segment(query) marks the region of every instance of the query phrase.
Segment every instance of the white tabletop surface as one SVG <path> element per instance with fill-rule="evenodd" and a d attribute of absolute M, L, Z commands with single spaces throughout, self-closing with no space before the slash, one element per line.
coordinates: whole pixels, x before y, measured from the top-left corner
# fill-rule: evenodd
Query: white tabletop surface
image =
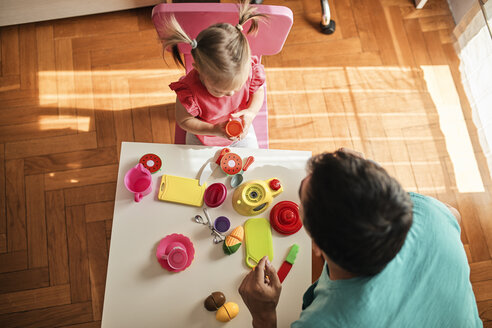
<path fill-rule="evenodd" d="M 222 244 L 214 245 L 208 227 L 195 223 L 192 219 L 197 214 L 203 215 L 202 208 L 159 201 L 156 195 L 162 174 L 168 174 L 197 179 L 201 167 L 221 148 L 211 147 L 122 142 L 113 221 L 102 322 L 104 328 L 117 327 L 247 327 L 251 326 L 251 317 L 237 290 L 243 278 L 250 270 L 244 262 L 244 243 L 237 252 L 229 256 L 223 253 Z M 262 217 L 268 219 L 271 208 L 280 201 L 287 200 L 299 203 L 298 190 L 301 181 L 305 176 L 306 161 L 311 156 L 311 152 L 297 151 L 233 148 L 230 150 L 244 158 L 252 154 L 256 160 L 244 174 L 244 181 L 258 179 L 265 180 L 275 177 L 281 181 L 284 191 L 275 198 L 272 204 L 265 212 L 253 217 L 243 217 L 234 211 L 231 203 L 233 191 L 226 176 L 218 170 L 208 179 L 208 183 L 221 182 L 227 186 L 228 194 L 225 202 L 220 207 L 208 209 L 212 219 L 222 215 L 227 216 L 231 221 L 231 229 L 242 224 L 249 218 Z M 311 282 L 311 241 L 303 228 L 291 236 L 283 236 L 272 229 L 274 256 L 272 263 L 278 269 L 283 262 L 291 246 L 296 242 L 300 248 L 296 261 L 284 282 L 281 296 L 277 309 L 278 327 L 286 327 L 299 317 L 304 292 Z M 157 261 L 155 255 L 157 244 L 165 235 L 179 233 L 190 238 L 195 247 L 195 259 L 185 271 L 173 273 L 162 268 Z M 139 203 L 134 202 L 132 193 L 125 188 L 123 180 L 126 172 L 137 164 L 140 158 L 146 153 L 153 153 L 159 156 L 163 163 L 161 170 L 152 175 L 152 192 Z M 215 320 L 215 312 L 206 311 L 202 303 L 212 291 L 223 291 L 227 300 L 238 304 L 240 311 L 237 317 L 225 324 Z"/>

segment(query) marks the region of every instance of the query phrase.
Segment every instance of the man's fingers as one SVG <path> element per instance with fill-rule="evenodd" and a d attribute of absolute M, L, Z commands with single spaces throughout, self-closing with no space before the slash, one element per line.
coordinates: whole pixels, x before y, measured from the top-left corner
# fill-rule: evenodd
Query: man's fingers
<path fill-rule="evenodd" d="M 268 275 L 271 283 L 276 286 L 281 286 L 281 284 L 277 274 L 276 270 L 273 265 L 269 262 L 267 262 L 265 268 L 265 274 Z"/>
<path fill-rule="evenodd" d="M 264 281 L 265 269 L 265 265 L 267 258 L 267 256 L 264 256 L 258 263 L 254 271 L 255 275 L 256 282 L 262 282 Z"/>

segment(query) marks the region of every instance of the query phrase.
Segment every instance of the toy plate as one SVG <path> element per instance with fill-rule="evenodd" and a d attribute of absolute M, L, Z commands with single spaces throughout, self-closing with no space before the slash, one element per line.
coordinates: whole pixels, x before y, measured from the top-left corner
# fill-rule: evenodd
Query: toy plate
<path fill-rule="evenodd" d="M 177 272 L 185 270 L 186 268 L 190 266 L 194 258 L 195 251 L 192 243 L 189 238 L 181 234 L 177 234 L 175 233 L 162 238 L 157 247 L 156 254 L 157 259 L 161 266 L 165 269 L 172 272 Z M 169 253 L 168 247 L 175 242 L 180 242 L 186 248 L 187 256 L 188 254 L 188 259 L 186 264 L 183 268 L 178 270 L 171 268 L 166 260 L 162 259 L 162 255 Z"/>

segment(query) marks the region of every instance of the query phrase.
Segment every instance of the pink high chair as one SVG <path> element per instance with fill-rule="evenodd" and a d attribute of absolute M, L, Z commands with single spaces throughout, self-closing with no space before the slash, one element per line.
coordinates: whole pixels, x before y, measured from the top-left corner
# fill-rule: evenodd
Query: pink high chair
<path fill-rule="evenodd" d="M 227 22 L 236 25 L 239 19 L 237 4 L 229 3 L 162 3 L 153 7 L 152 20 L 159 36 L 163 36 L 165 20 L 169 15 L 173 14 L 187 34 L 193 39 L 204 29 L 215 23 Z M 257 5 L 258 12 L 268 15 L 269 19 L 265 22 L 260 22 L 257 36 L 247 35 L 252 54 L 260 57 L 264 55 L 274 55 L 280 52 L 290 31 L 293 21 L 292 11 L 288 7 L 268 5 Z M 253 123 L 260 148 L 268 148 L 268 125 L 266 87 L 265 83 L 265 99 L 261 109 Z M 190 44 L 179 44 L 178 49 L 183 54 L 187 74 L 192 68 L 193 61 Z M 185 132 L 176 123 L 175 136 L 175 144 L 185 144 Z M 249 21 L 244 27 L 244 33 L 248 30 L 251 24 Z"/>

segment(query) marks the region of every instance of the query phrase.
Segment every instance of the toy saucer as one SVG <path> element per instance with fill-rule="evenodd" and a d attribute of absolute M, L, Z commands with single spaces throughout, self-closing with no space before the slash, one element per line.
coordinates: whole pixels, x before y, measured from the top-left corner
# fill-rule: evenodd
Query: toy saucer
<path fill-rule="evenodd" d="M 156 254 L 157 259 L 161 266 L 165 269 L 172 272 L 177 272 L 185 270 L 186 268 L 190 266 L 194 258 L 195 251 L 192 243 L 189 238 L 181 234 L 174 233 L 162 238 L 157 247 Z M 173 246 L 177 242 L 181 243 L 185 248 L 187 253 L 188 259 L 186 264 L 183 268 L 178 270 L 171 268 L 166 260 L 162 259 L 162 255 L 169 253 Z"/>
<path fill-rule="evenodd" d="M 145 168 L 149 170 L 152 174 L 160 170 L 162 163 L 161 159 L 157 155 L 150 153 L 142 156 L 139 161 Z"/>
<path fill-rule="evenodd" d="M 272 227 L 278 232 L 285 235 L 290 235 L 295 233 L 301 229 L 302 225 L 299 213 L 299 207 L 296 203 L 289 201 L 281 201 L 275 205 L 272 209 L 270 213 L 270 222 Z"/>

